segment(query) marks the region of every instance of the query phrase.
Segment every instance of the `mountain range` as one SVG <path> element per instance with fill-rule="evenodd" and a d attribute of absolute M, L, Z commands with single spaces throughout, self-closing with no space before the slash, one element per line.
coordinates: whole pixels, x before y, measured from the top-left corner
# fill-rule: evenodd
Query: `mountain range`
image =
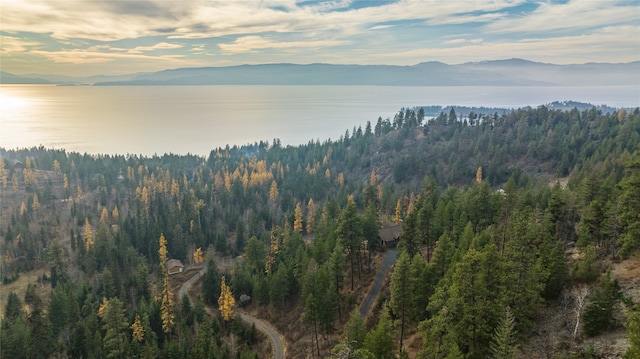
<path fill-rule="evenodd" d="M 84 78 L 77 78 L 43 74 L 20 76 L 4 72 L 0 73 L 0 83 L 7 84 L 90 84 L 100 86 L 155 85 L 364 85 L 387 86 L 571 86 L 636 85 L 640 84 L 640 61 L 614 64 L 608 63 L 592 63 L 569 65 L 560 65 L 536 62 L 520 59 L 473 62 L 451 65 L 440 62 L 425 62 L 410 66 L 380 65 L 290 64 L 286 63 L 216 67 L 186 68 L 171 69 L 163 71 L 114 76 L 96 76 Z"/>

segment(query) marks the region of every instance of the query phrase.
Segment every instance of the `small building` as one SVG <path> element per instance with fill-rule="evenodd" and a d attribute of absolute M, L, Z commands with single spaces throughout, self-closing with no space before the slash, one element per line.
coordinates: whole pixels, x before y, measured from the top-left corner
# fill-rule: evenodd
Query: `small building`
<path fill-rule="evenodd" d="M 180 273 L 184 272 L 184 266 L 180 260 L 176 259 L 170 259 L 166 262 L 167 270 L 169 275 Z"/>
<path fill-rule="evenodd" d="M 23 169 L 24 167 L 23 163 L 20 161 L 15 159 L 11 161 L 11 165 L 15 171 L 16 170 Z"/>
<path fill-rule="evenodd" d="M 379 232 L 379 239 L 382 246 L 387 248 L 394 247 L 399 242 L 402 230 L 402 226 L 400 224 L 396 224 L 391 226 L 382 228 Z"/>

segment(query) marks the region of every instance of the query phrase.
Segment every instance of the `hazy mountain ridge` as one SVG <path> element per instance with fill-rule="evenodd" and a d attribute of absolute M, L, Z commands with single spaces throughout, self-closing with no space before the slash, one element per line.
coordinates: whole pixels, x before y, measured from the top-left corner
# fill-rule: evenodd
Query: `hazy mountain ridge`
<path fill-rule="evenodd" d="M 590 63 L 574 65 L 560 65 L 536 62 L 520 59 L 509 59 L 492 61 L 474 62 L 452 65 L 434 61 L 421 63 L 411 66 L 381 65 L 341 65 L 317 63 L 313 64 L 293 64 L 287 63 L 214 67 L 168 69 L 157 72 L 112 76 L 96 76 L 74 79 L 51 75 L 20 76 L 7 73 L 2 74 L 2 83 L 55 83 L 59 84 L 80 83 L 89 83 L 102 86 L 115 85 L 354 85 L 377 86 L 574 86 L 597 85 L 637 85 L 640 81 L 640 61 L 614 64 L 606 63 Z"/>

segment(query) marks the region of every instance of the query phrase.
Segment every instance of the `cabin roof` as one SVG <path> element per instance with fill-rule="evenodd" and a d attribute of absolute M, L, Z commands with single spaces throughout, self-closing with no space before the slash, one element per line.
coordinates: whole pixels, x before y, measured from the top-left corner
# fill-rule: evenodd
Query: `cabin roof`
<path fill-rule="evenodd" d="M 168 259 L 166 263 L 168 269 L 178 266 L 179 267 L 184 267 L 184 266 L 180 260 L 176 259 Z"/>
<path fill-rule="evenodd" d="M 380 238 L 385 242 L 388 242 L 397 240 L 400 236 L 402 231 L 402 227 L 400 224 L 396 224 L 388 227 L 382 228 L 379 233 Z"/>

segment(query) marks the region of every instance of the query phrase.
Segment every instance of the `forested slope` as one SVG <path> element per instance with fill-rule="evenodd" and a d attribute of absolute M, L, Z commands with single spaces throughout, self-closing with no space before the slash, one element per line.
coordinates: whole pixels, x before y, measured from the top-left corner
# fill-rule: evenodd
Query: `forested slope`
<path fill-rule="evenodd" d="M 314 141 L 302 146 L 284 146 L 276 139 L 251 145 L 213 149 L 208 157 L 169 155 L 149 157 L 68 153 L 61 149 L 0 149 L 2 172 L 2 286 L 23 283 L 28 273 L 42 273 L 37 282 L 3 295 L 2 357 L 150 357 L 193 358 L 260 357 L 262 343 L 252 328 L 243 328 L 239 316 L 209 318 L 203 306 L 218 308 L 222 285 L 215 263 L 222 256 L 244 255 L 224 280 L 238 303 L 242 294 L 251 296 L 249 309 L 275 321 L 293 313 L 297 323 L 279 324 L 312 334 L 286 333 L 291 357 L 343 355 L 383 358 L 405 355 L 432 358 L 457 357 L 474 358 L 497 357 L 532 356 L 530 342 L 545 310 L 564 298 L 569 314 L 562 342 L 534 354 L 560 357 L 582 354 L 581 339 L 621 327 L 627 313 L 638 328 L 637 299 L 622 291 L 618 282 L 607 271 L 611 264 L 637 255 L 640 237 L 640 110 L 602 114 L 598 109 L 561 111 L 542 107 L 491 115 L 444 113 L 427 121 L 421 108 L 403 109 L 394 117 L 349 130 L 337 141 Z M 381 299 L 369 327 L 354 309 L 367 285 L 371 254 L 382 249 L 377 236 L 382 222 L 402 223 L 401 253 L 391 279 L 388 303 Z M 174 296 L 183 276 L 168 276 L 163 256 L 191 263 L 206 260 L 210 262 L 194 307 Z M 406 333 L 419 333 L 419 345 L 402 343 Z"/>

